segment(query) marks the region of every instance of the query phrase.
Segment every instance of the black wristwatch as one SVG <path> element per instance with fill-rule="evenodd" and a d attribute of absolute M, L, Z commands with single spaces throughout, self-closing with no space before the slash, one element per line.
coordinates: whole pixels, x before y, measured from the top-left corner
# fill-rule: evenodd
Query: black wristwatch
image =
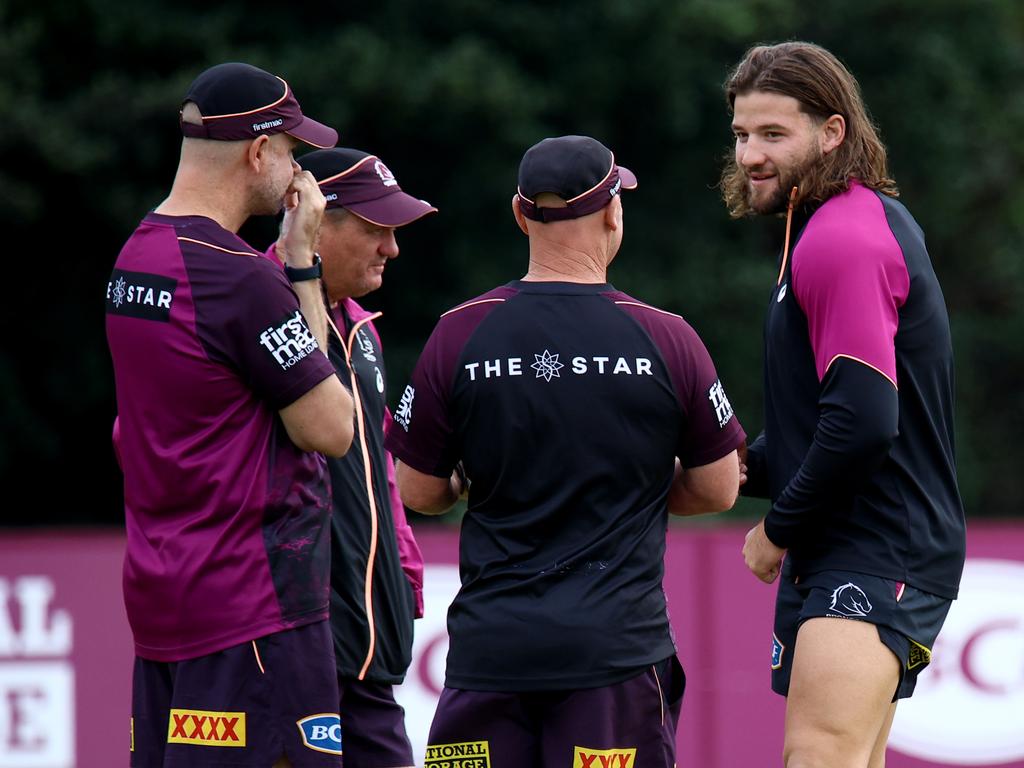
<path fill-rule="evenodd" d="M 322 278 L 322 264 L 320 254 L 314 253 L 312 266 L 300 268 L 284 265 L 285 274 L 292 283 L 318 279 Z"/>

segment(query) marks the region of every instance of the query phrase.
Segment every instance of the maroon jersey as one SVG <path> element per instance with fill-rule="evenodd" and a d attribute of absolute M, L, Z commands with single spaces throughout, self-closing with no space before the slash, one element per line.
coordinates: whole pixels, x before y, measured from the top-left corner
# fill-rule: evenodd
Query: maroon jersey
<path fill-rule="evenodd" d="M 173 217 L 150 213 L 121 250 L 107 289 L 107 335 L 114 366 L 119 418 L 119 453 L 125 477 L 127 544 L 124 573 L 125 601 L 139 656 L 161 662 L 199 657 L 280 630 L 327 618 L 330 503 L 323 459 L 292 444 L 277 413 L 335 372 L 304 321 L 297 298 L 278 265 L 205 216 Z"/>

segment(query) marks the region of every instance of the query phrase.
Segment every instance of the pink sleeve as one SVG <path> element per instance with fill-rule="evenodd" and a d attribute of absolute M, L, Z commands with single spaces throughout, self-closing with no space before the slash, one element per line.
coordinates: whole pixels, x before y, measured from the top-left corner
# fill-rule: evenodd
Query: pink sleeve
<path fill-rule="evenodd" d="M 881 211 L 859 211 L 855 219 L 847 208 L 845 220 L 826 217 L 822 222 L 813 221 L 794 252 L 791 287 L 806 316 L 819 381 L 838 357 L 848 357 L 880 372 L 896 386 L 895 338 L 899 322 L 898 313 L 909 292 L 909 276 L 900 246 L 891 232 Z"/>
<path fill-rule="evenodd" d="M 411 586 L 415 601 L 415 618 L 422 618 L 424 614 L 423 581 L 424 567 L 422 555 L 411 528 L 408 523 L 395 479 L 395 465 L 393 456 L 389 452 L 385 451 L 389 492 L 392 508 L 392 515 L 402 568 Z M 386 434 L 392 423 L 390 411 L 385 408 L 384 423 L 384 433 Z"/>

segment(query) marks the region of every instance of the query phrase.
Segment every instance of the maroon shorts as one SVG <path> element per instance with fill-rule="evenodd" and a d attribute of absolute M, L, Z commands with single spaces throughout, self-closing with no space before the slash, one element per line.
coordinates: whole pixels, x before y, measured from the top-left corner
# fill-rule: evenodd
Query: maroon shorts
<path fill-rule="evenodd" d="M 414 765 L 412 749 L 406 730 L 404 709 L 395 701 L 392 685 L 339 677 L 340 711 L 345 750 L 344 758 L 345 768 L 397 768 Z"/>
<path fill-rule="evenodd" d="M 486 692 L 444 688 L 430 731 L 424 768 L 638 768 L 674 768 L 676 747 L 675 737 L 685 682 L 683 671 L 675 655 L 623 682 L 593 689 L 537 692 Z"/>
<path fill-rule="evenodd" d="M 131 768 L 196 768 L 233 766 L 267 768 L 286 755 L 294 768 L 339 768 L 342 764 L 338 698 L 332 640 L 326 620 L 278 633 L 191 660 L 167 663 L 136 658 L 133 678 Z"/>

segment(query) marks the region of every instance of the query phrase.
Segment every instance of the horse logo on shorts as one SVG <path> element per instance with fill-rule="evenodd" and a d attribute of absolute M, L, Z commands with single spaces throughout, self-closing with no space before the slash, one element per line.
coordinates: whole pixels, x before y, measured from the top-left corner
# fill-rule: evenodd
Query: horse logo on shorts
<path fill-rule="evenodd" d="M 833 590 L 830 608 L 828 609 L 841 615 L 851 617 L 862 617 L 871 612 L 872 606 L 863 590 L 851 582 L 849 582 Z"/>

